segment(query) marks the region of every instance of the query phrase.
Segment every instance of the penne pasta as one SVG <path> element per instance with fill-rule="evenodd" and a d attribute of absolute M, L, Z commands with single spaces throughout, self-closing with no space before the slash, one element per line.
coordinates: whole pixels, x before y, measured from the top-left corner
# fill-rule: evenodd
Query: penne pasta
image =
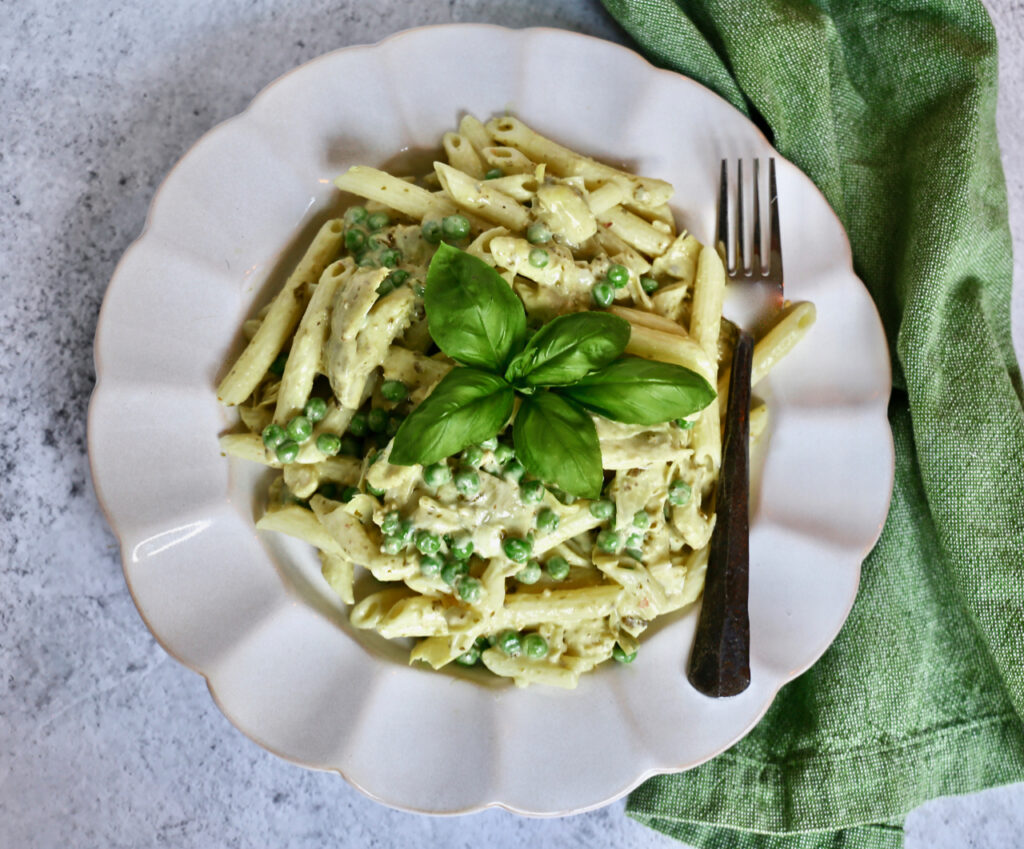
<path fill-rule="evenodd" d="M 668 182 L 626 172 L 569 149 L 507 115 L 484 123 L 467 114 L 441 141 L 445 157 L 427 174 L 399 175 L 355 165 L 334 181 L 339 189 L 364 199 L 322 227 L 278 294 L 242 325 L 248 344 L 217 389 L 223 403 L 239 407 L 240 431 L 219 436 L 224 455 L 277 469 L 257 529 L 287 534 L 318 548 L 323 583 L 347 606 L 351 627 L 409 643 L 409 661 L 429 667 L 474 666 L 521 686 L 575 687 L 581 676 L 610 659 L 632 660 L 652 620 L 700 598 L 715 519 L 727 375 L 719 372 L 720 351 L 729 349 L 733 325 L 721 326 L 726 277 L 720 255 L 674 227 Z M 534 445 L 520 440 L 519 424 L 558 394 L 577 415 L 572 430 L 595 441 L 594 482 L 584 487 L 533 466 L 538 442 L 573 441 L 573 431 L 537 429 Z M 647 364 L 616 361 L 618 353 L 685 367 L 720 392 L 710 403 L 672 400 L 674 371 L 660 369 L 660 388 L 638 399 L 619 374 L 659 372 Z M 792 304 L 754 347 L 754 382 L 786 356 L 815 320 L 813 304 Z M 595 310 L 624 321 L 588 318 L 561 326 L 602 328 L 562 340 L 537 329 L 559 316 Z M 760 402 L 750 409 L 750 442 L 766 442 L 769 408 Z M 512 398 L 511 414 L 466 389 L 474 380 Z M 494 332 L 488 305 L 504 302 L 521 322 Z M 430 401 L 439 425 L 425 437 L 415 431 L 417 410 Z M 534 355 L 558 365 L 535 385 L 528 381 Z M 476 415 L 497 419 L 460 443 L 446 434 L 477 425 Z M 601 395 L 601 363 L 618 370 Z M 411 443 L 444 446 L 431 457 Z M 445 331 L 445 309 L 461 316 Z M 577 372 L 589 380 L 568 395 Z M 655 417 L 640 405 L 665 405 Z M 567 466 L 588 451 L 564 456 Z M 467 367 L 504 376 L 472 375 Z"/>

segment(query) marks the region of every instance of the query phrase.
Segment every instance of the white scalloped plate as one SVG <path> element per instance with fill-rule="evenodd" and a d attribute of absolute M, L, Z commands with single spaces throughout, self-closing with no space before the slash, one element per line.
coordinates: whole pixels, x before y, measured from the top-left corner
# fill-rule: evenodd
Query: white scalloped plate
<path fill-rule="evenodd" d="M 405 148 L 432 147 L 466 110 L 484 118 L 508 109 L 564 144 L 674 183 L 679 219 L 704 243 L 711 239 L 720 159 L 777 155 L 749 120 L 701 85 L 653 67 L 627 48 L 562 31 L 453 24 L 404 32 L 374 46 L 339 50 L 300 67 L 265 89 L 245 112 L 210 131 L 177 165 L 156 195 L 145 229 L 119 264 L 103 303 L 95 349 L 98 381 L 90 407 L 89 446 L 96 489 L 121 544 L 126 578 L 140 613 L 167 652 L 205 677 L 219 706 L 241 731 L 275 753 L 304 765 L 337 771 L 370 796 L 395 807 L 424 812 L 467 812 L 493 805 L 538 816 L 578 812 L 612 801 L 652 775 L 687 769 L 726 749 L 758 722 L 780 687 L 811 665 L 835 638 L 856 596 L 860 562 L 877 538 L 888 508 L 894 453 L 886 416 L 891 377 L 885 339 L 874 305 L 853 271 L 845 233 L 823 197 L 795 166 L 778 159 L 788 298 L 816 302 L 819 320 L 801 346 L 772 374 L 770 443 L 752 521 L 750 598 L 752 686 L 738 697 L 713 701 L 692 690 L 684 675 L 696 620 L 693 608 L 648 635 L 633 666 L 606 664 L 571 691 L 495 686 L 406 666 L 397 653 L 352 634 L 308 547 L 254 531 L 259 471 L 220 456 L 216 437 L 234 422 L 215 400 L 214 386 L 238 343 L 240 324 L 277 283 L 301 232 L 308 233 L 335 200 L 331 179 L 351 163 L 379 164 Z"/>

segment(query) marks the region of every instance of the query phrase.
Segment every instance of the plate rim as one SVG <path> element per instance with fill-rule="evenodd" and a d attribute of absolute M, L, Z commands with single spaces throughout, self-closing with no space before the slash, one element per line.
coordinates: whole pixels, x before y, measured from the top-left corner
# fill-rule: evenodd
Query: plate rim
<path fill-rule="evenodd" d="M 348 45 L 327 51 L 282 73 L 261 88 L 242 110 L 207 129 L 180 155 L 153 192 L 141 230 L 122 253 L 106 286 L 97 320 L 92 352 L 95 380 L 87 411 L 87 455 L 92 485 L 100 508 L 119 545 L 123 579 L 138 613 L 153 638 L 172 659 L 203 678 L 214 704 L 230 723 L 249 740 L 289 763 L 319 771 L 337 773 L 350 785 L 374 801 L 402 811 L 437 816 L 456 816 L 493 808 L 535 818 L 551 818 L 592 811 L 619 800 L 650 778 L 687 771 L 711 760 L 744 738 L 763 718 L 782 688 L 815 664 L 834 642 L 847 620 L 858 595 L 863 562 L 878 541 L 888 517 L 895 480 L 895 445 L 887 413 L 888 401 L 892 391 L 892 360 L 887 334 L 874 298 L 855 270 L 849 237 L 841 220 L 817 185 L 794 163 L 778 152 L 758 125 L 721 95 L 687 75 L 655 65 L 637 50 L 597 36 L 554 27 L 508 27 L 491 23 L 452 22 L 418 26 L 399 30 L 375 42 Z M 842 237 L 843 254 L 835 262 L 861 285 L 871 305 L 871 313 L 886 353 L 884 359 L 887 391 L 884 401 L 876 405 L 885 424 L 888 478 L 883 511 L 869 542 L 860 547 L 855 571 L 857 591 L 852 594 L 829 639 L 812 653 L 808 661 L 789 668 L 748 724 L 730 740 L 706 756 L 681 765 L 648 768 L 625 786 L 592 803 L 558 811 L 529 811 L 496 799 L 454 810 L 430 810 L 386 798 L 367 788 L 342 767 L 314 765 L 279 750 L 246 727 L 227 707 L 207 673 L 177 653 L 153 627 L 129 575 L 129 555 L 125 545 L 126 532 L 110 508 L 97 467 L 97 401 L 103 391 L 119 384 L 108 377 L 105 388 L 99 344 L 108 324 L 110 295 L 128 259 L 151 233 L 155 213 L 165 189 L 181 167 L 201 144 L 231 125 L 243 122 L 269 91 L 292 76 L 341 53 L 372 51 L 388 43 L 427 32 L 453 29 L 490 31 L 524 40 L 537 33 L 597 43 L 600 49 L 613 49 L 643 63 L 647 71 L 700 90 L 740 116 L 774 155 L 801 173 L 822 198 Z M 287 594 L 298 595 L 283 579 L 281 585 Z"/>

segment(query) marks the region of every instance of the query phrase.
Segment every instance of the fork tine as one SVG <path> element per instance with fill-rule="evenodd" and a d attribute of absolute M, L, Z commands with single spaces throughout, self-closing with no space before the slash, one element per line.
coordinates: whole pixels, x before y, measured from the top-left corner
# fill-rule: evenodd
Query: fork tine
<path fill-rule="evenodd" d="M 737 223 L 735 240 L 736 244 L 736 260 L 735 275 L 749 274 L 744 238 L 745 228 L 743 186 L 743 163 L 741 158 L 737 165 L 737 185 L 736 189 Z"/>
<path fill-rule="evenodd" d="M 728 173 L 727 160 L 723 159 L 721 163 L 720 185 L 718 205 L 718 218 L 716 238 L 717 246 L 727 270 L 731 275 L 729 254 L 730 248 L 730 238 L 728 212 Z"/>
<path fill-rule="evenodd" d="M 783 280 L 783 270 L 781 246 L 780 221 L 778 205 L 778 194 L 776 180 L 775 158 L 769 158 L 769 211 L 771 220 L 770 228 L 769 265 L 764 275 L 781 284 Z"/>
<path fill-rule="evenodd" d="M 753 162 L 753 235 L 750 273 L 755 277 L 762 276 L 764 268 L 761 259 L 762 251 L 761 246 L 762 242 L 761 231 L 761 208 L 759 194 L 760 177 L 759 172 L 759 159 L 755 158 Z"/>

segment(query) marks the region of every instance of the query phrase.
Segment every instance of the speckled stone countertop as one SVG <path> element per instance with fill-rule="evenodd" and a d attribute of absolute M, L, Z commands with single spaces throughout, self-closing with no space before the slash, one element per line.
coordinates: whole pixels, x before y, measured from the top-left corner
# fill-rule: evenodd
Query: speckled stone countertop
<path fill-rule="evenodd" d="M 458 21 L 557 26 L 620 41 L 628 40 L 594 0 L 382 0 L 374 4 L 338 0 L 230 0 L 202 3 L 12 0 L 0 12 L 0 457 L 3 485 L 0 501 L 0 849 L 48 847 L 321 847 L 329 843 L 355 847 L 676 847 L 681 845 L 624 817 L 621 802 L 592 813 L 564 819 L 529 820 L 498 811 L 457 818 L 431 818 L 392 811 L 365 798 L 334 775 L 304 770 L 272 756 L 238 733 L 216 709 L 201 678 L 172 661 L 154 642 L 135 610 L 122 578 L 117 545 L 101 514 L 90 483 L 85 446 L 85 413 L 94 378 L 91 348 L 99 306 L 116 261 L 142 226 L 153 192 L 173 164 L 213 125 L 241 111 L 260 88 L 294 66 L 341 45 L 371 42 L 412 25 Z M 927 803 L 907 820 L 907 847 L 1024 847 L 1023 784 Z M 1024 15 L 1018 0 L 990 0 L 1002 44 L 1001 136 L 1010 191 L 1016 250 L 1015 335 L 1018 353 L 1024 346 L 1024 235 Z"/>

